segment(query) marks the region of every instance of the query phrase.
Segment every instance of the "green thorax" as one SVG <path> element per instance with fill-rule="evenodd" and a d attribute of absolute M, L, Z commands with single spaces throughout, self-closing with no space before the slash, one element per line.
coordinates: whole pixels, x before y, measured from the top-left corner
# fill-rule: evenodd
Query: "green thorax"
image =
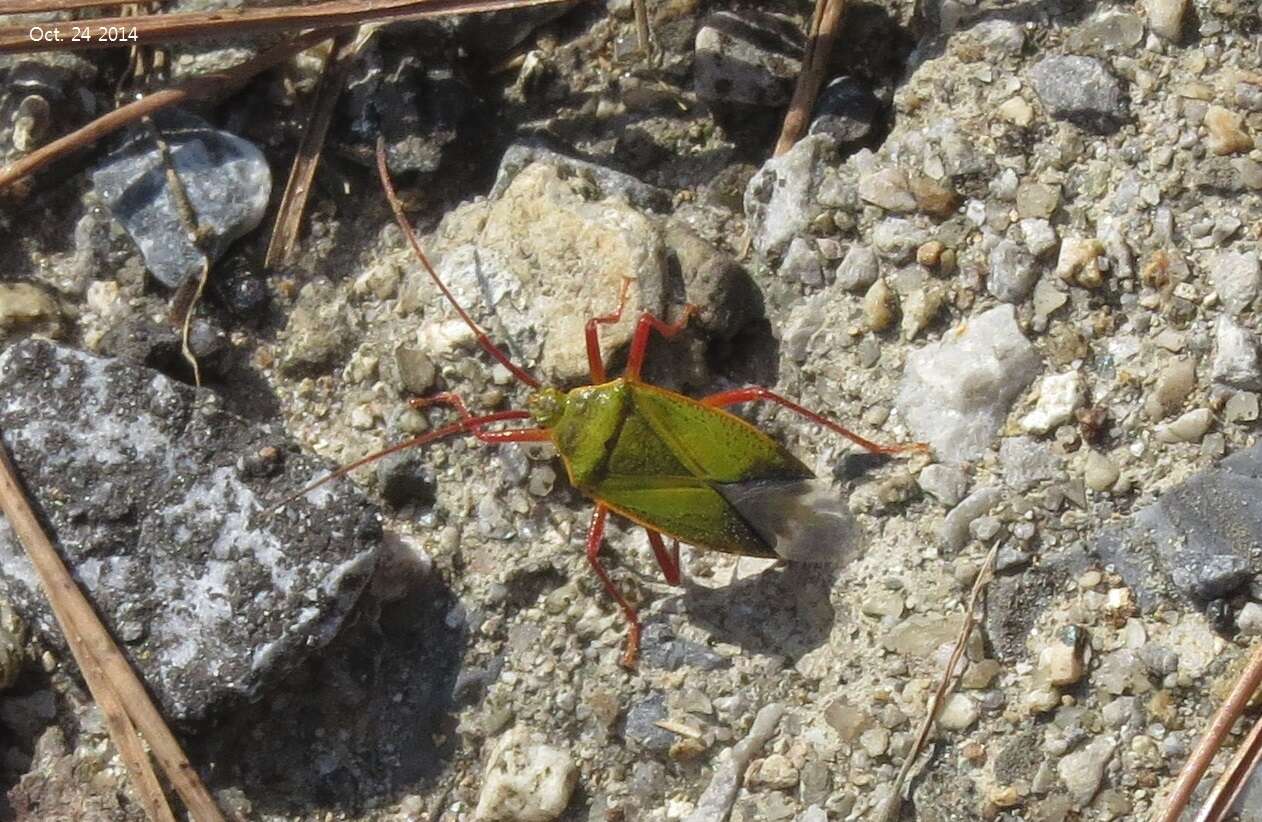
<path fill-rule="evenodd" d="M 725 484 L 762 480 L 809 478 L 813 473 L 776 441 L 738 417 L 679 394 L 636 381 L 616 380 L 563 393 L 547 388 L 532 397 L 531 408 L 539 424 L 549 428 L 575 488 L 633 520 L 694 545 L 731 552 L 764 555 L 771 551 L 719 492 Z"/>

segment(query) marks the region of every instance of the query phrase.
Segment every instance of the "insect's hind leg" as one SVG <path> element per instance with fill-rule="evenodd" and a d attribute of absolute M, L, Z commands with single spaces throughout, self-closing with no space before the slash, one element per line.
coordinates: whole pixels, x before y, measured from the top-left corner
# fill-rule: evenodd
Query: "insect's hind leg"
<path fill-rule="evenodd" d="M 598 326 L 615 324 L 620 321 L 624 310 L 630 287 L 634 279 L 624 276 L 620 289 L 617 308 L 611 313 L 591 318 L 586 322 L 585 329 L 587 353 L 592 384 L 599 384 L 607 381 L 607 374 L 600 353 Z"/>
<path fill-rule="evenodd" d="M 664 544 L 661 534 L 646 527 L 645 531 L 648 536 L 655 558 L 668 584 L 674 586 L 680 584 L 681 576 L 681 569 L 679 557 L 679 540 L 673 540 L 672 549 L 668 552 Z"/>
<path fill-rule="evenodd" d="M 755 386 L 706 396 L 700 400 L 704 405 L 715 407 L 725 407 L 731 405 L 756 401 L 768 401 L 776 403 L 796 413 L 817 424 L 843 436 L 869 451 L 878 454 L 891 454 L 906 451 L 928 452 L 928 446 L 922 443 L 913 443 L 897 445 L 884 445 L 876 443 L 860 436 L 831 420 L 763 387 Z"/>
<path fill-rule="evenodd" d="M 640 625 L 637 612 L 615 586 L 597 556 L 603 543 L 604 529 L 609 508 L 603 504 L 598 504 L 593 515 L 589 531 L 586 548 L 586 554 L 589 564 L 600 579 L 606 591 L 621 606 L 628 624 L 627 646 L 620 662 L 625 668 L 634 668 L 638 654 L 640 639 Z"/>

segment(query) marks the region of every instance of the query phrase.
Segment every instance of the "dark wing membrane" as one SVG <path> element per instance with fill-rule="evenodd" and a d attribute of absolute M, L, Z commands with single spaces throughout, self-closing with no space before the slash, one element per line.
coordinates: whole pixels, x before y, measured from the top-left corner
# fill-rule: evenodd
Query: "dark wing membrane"
<path fill-rule="evenodd" d="M 610 477 L 605 478 L 598 487 L 598 498 L 616 512 L 640 524 L 691 545 L 729 553 L 773 558 L 777 556 L 749 524 L 710 483 L 691 477 Z"/>
<path fill-rule="evenodd" d="M 723 410 L 707 406 L 685 396 L 644 384 L 629 384 L 634 409 L 663 440 L 679 460 L 697 477 L 716 482 L 738 482 L 754 478 L 805 478 L 813 476 L 810 470 L 777 442 L 745 421 Z"/>
<path fill-rule="evenodd" d="M 843 498 L 825 481 L 813 479 L 792 479 L 788 480 L 756 480 L 717 484 L 715 489 L 772 551 L 775 556 L 798 562 L 839 564 L 853 558 L 862 547 L 863 533 Z"/>

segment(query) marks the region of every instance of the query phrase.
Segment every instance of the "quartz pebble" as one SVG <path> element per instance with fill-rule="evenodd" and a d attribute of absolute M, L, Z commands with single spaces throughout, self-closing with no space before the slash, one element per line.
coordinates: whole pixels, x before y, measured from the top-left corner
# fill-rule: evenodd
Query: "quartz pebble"
<path fill-rule="evenodd" d="M 855 244 L 850 247 L 838 268 L 836 274 L 836 284 L 847 291 L 859 291 L 868 289 L 875 283 L 879 275 L 879 264 L 876 256 L 870 247 L 862 244 Z"/>
<path fill-rule="evenodd" d="M 1024 300 L 1033 289 L 1038 279 L 1038 271 L 1034 265 L 1034 259 L 1031 253 L 1013 241 L 1005 239 L 999 242 L 991 252 L 989 259 L 990 271 L 987 280 L 987 288 L 990 293 L 1003 302 L 1018 303 Z"/>
<path fill-rule="evenodd" d="M 1098 239 L 1091 238 L 1067 237 L 1062 242 L 1056 272 L 1063 280 L 1087 288 L 1097 288 L 1102 284 L 1104 271 L 1100 261 L 1105 249 Z"/>
<path fill-rule="evenodd" d="M 1021 427 L 1025 432 L 1043 434 L 1069 421 L 1083 398 L 1082 377 L 1076 370 L 1046 377 L 1040 383 L 1038 403 L 1035 408 L 1021 420 Z"/>
<path fill-rule="evenodd" d="M 1213 421 L 1213 416 L 1209 409 L 1199 408 L 1187 412 L 1171 422 L 1158 426 L 1156 430 L 1156 438 L 1163 443 L 1196 442 L 1200 440 L 1209 429 Z"/>
<path fill-rule="evenodd" d="M 1029 71 L 1029 77 L 1039 99 L 1055 118 L 1067 120 L 1098 133 L 1110 133 L 1118 128 L 1126 114 L 1122 89 L 1118 81 L 1103 63 L 1095 58 L 1070 55 L 1045 57 Z"/>
<path fill-rule="evenodd" d="M 1228 317 L 1222 315 L 1216 323 L 1214 353 L 1211 368 L 1211 377 L 1214 382 L 1248 390 L 1262 390 L 1262 366 L 1259 362 L 1259 351 L 1253 335 L 1247 330 Z"/>
<path fill-rule="evenodd" d="M 954 692 L 948 697 L 939 714 L 938 723 L 941 727 L 947 730 L 963 730 L 971 726 L 978 720 L 980 712 L 976 702 L 968 696 Z"/>
<path fill-rule="evenodd" d="M 941 464 L 932 464 L 922 469 L 917 479 L 919 485 L 924 492 L 932 496 L 945 505 L 954 506 L 963 498 L 968 486 L 968 478 L 964 471 L 957 466 Z"/>
<path fill-rule="evenodd" d="M 477 820 L 513 822 L 547 822 L 558 818 L 563 813 L 577 782 L 578 770 L 567 751 L 544 743 L 528 729 L 517 725 L 497 740 L 488 761 L 475 814 Z"/>

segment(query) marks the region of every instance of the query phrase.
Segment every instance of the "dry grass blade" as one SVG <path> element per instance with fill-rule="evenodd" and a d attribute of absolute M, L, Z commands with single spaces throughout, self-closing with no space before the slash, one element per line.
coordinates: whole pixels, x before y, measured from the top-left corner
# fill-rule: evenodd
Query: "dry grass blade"
<path fill-rule="evenodd" d="M 221 38 L 273 32 L 290 32 L 308 29 L 332 30 L 373 22 L 476 13 L 555 4 L 570 0 L 329 0 L 322 3 L 213 11 L 98 18 L 91 21 L 92 30 L 122 28 L 130 38 L 133 31 L 136 38 L 107 43 L 89 39 L 73 40 L 74 28 L 83 26 L 82 22 L 51 22 L 41 25 L 43 40 L 33 40 L 29 26 L 0 27 L 0 54 L 119 47 L 209 38 Z"/>
<path fill-rule="evenodd" d="M 0 191 L 60 158 L 77 150 L 91 146 L 98 140 L 163 108 L 193 100 L 215 99 L 248 81 L 256 75 L 327 38 L 327 33 L 314 32 L 305 34 L 265 52 L 246 62 L 227 70 L 200 76 L 173 88 L 160 90 L 106 114 L 77 130 L 45 145 L 0 171 Z"/>
<path fill-rule="evenodd" d="M 1177 822 L 1189 803 L 1196 788 L 1221 746 L 1224 739 L 1262 683 L 1262 642 L 1255 647 L 1247 665 L 1237 680 L 1227 698 L 1212 719 L 1201 739 L 1181 770 L 1175 785 L 1168 799 L 1164 813 L 1160 818 L 1161 822 Z"/>
<path fill-rule="evenodd" d="M 652 57 L 651 33 L 649 23 L 646 0 L 633 0 L 633 7 L 637 31 L 638 43 L 641 53 L 647 58 Z"/>
<path fill-rule="evenodd" d="M 774 153 L 776 157 L 789 150 L 805 133 L 815 101 L 826 74 L 828 61 L 839 32 L 847 0 L 817 0 L 802 66 Z"/>
<path fill-rule="evenodd" d="M 13 464 L 0 438 L 0 507 L 35 568 L 58 620 L 77 660 L 83 660 L 81 670 L 94 694 L 111 691 L 131 723 L 143 733 L 164 773 L 186 804 L 193 819 L 199 822 L 223 822 L 223 816 L 151 700 L 143 685 L 97 616 L 91 604 L 79 588 L 41 527 L 19 484 Z M 146 780 L 137 786 L 138 792 L 151 796 L 153 782 Z M 136 756 L 136 747 L 124 741 L 129 759 Z M 106 716 L 109 720 L 112 712 L 107 696 Z M 126 733 L 126 723 L 118 726 L 121 732 Z"/>
<path fill-rule="evenodd" d="M 269 270 L 274 270 L 285 262 L 295 246 L 302 218 L 336 103 L 339 98 L 354 56 L 367 40 L 359 38 L 357 31 L 339 33 L 322 66 L 318 85 L 310 101 L 307 119 L 300 145 L 293 162 L 266 252 L 264 266 Z"/>
<path fill-rule="evenodd" d="M 1227 816 L 1249 781 L 1250 776 L 1262 758 L 1262 717 L 1254 725 L 1245 741 L 1237 752 L 1229 766 L 1215 786 L 1196 818 L 1195 822 L 1222 822 Z"/>
<path fill-rule="evenodd" d="M 876 818 L 886 822 L 894 822 L 898 819 L 901 808 L 903 786 L 914 765 L 924 750 L 935 722 L 954 684 L 957 666 L 964 655 L 967 644 L 977 621 L 977 607 L 990 580 L 1000 543 L 996 542 L 992 547 L 974 581 L 961 630 L 938 685 L 928 704 L 925 716 L 919 728 L 915 739 L 893 783 L 893 790 L 883 808 L 878 809 Z"/>

